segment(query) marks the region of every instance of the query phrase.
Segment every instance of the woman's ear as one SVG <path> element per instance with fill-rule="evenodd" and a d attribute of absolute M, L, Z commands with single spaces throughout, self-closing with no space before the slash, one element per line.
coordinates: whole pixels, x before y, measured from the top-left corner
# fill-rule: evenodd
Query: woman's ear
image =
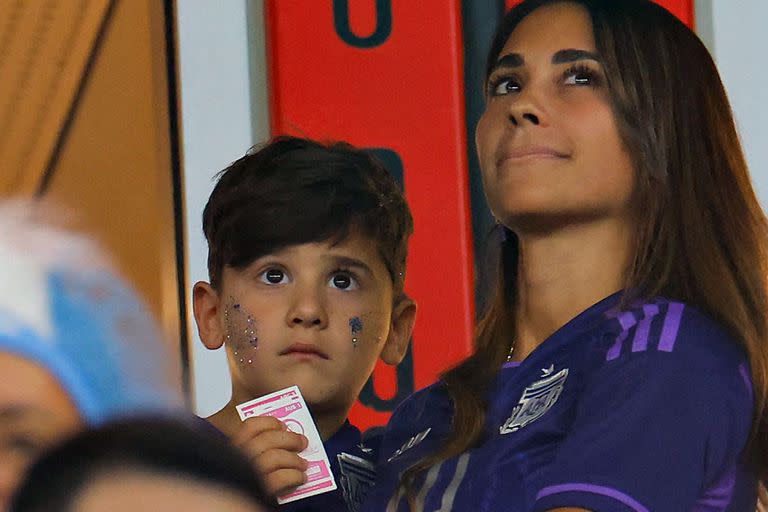
<path fill-rule="evenodd" d="M 394 366 L 399 364 L 403 359 L 407 351 L 411 338 L 416 316 L 417 306 L 413 300 L 404 295 L 398 302 L 393 309 L 389 334 L 380 355 L 381 360 L 387 364 Z"/>
<path fill-rule="evenodd" d="M 221 347 L 224 343 L 225 335 L 220 320 L 220 311 L 221 305 L 218 292 L 208 283 L 203 281 L 198 281 L 193 288 L 193 311 L 198 330 L 199 335 L 205 347 L 211 350 L 215 350 Z"/>

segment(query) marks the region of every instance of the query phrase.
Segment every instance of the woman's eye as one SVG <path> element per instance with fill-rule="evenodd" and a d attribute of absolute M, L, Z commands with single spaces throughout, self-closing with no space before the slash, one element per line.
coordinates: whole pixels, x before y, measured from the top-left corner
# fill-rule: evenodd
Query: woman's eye
<path fill-rule="evenodd" d="M 563 76 L 563 81 L 565 85 L 578 86 L 583 86 L 594 85 L 596 81 L 594 72 L 590 69 L 584 66 L 578 66 L 580 67 L 571 68 L 566 71 Z"/>
<path fill-rule="evenodd" d="M 358 284 L 354 277 L 347 273 L 337 273 L 332 276 L 330 281 L 330 285 L 335 288 L 343 290 L 352 290 L 358 288 Z"/>
<path fill-rule="evenodd" d="M 490 88 L 489 86 L 491 96 L 500 96 L 519 91 L 521 87 L 518 81 L 510 77 L 502 77 L 492 80 Z"/>
<path fill-rule="evenodd" d="M 284 271 L 278 268 L 272 268 L 263 272 L 260 276 L 261 281 L 267 284 L 285 284 L 287 281 L 287 277 Z"/>

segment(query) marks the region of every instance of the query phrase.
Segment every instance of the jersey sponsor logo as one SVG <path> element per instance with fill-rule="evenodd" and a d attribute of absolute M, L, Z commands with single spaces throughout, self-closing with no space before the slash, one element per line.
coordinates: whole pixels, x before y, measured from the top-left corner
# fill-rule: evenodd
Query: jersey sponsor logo
<path fill-rule="evenodd" d="M 361 509 L 362 503 L 368 491 L 373 485 L 376 474 L 374 464 L 369 461 L 351 454 L 345 453 L 341 453 L 336 456 L 339 462 L 340 476 L 340 484 L 345 502 L 349 512 L 357 512 Z"/>
<path fill-rule="evenodd" d="M 525 389 L 518 403 L 514 408 L 511 415 L 500 428 L 500 435 L 512 433 L 517 431 L 542 417 L 557 401 L 562 393 L 569 369 L 565 368 L 556 373 L 553 364 L 550 368 L 542 369 L 542 378 L 529 386 Z"/>
<path fill-rule="evenodd" d="M 424 431 L 417 434 L 412 437 L 397 450 L 394 453 L 391 457 L 387 459 L 387 462 L 391 462 L 398 457 L 408 450 L 409 450 L 423 441 L 431 431 L 431 427 Z"/>

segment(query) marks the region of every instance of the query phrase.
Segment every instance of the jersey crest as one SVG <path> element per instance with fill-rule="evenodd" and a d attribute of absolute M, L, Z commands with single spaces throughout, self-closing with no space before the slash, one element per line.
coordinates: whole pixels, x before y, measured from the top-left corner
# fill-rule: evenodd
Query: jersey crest
<path fill-rule="evenodd" d="M 511 415 L 500 428 L 500 435 L 512 433 L 541 418 L 557 401 L 562 393 L 569 369 L 565 368 L 556 373 L 552 364 L 550 368 L 542 369 L 543 376 L 525 389 L 518 403 L 514 408 Z"/>

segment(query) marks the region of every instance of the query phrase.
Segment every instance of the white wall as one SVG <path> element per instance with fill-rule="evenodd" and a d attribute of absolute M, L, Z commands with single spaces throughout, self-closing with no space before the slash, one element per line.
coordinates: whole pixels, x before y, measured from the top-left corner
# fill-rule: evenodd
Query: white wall
<path fill-rule="evenodd" d="M 764 208 L 768 207 L 768 56 L 768 31 L 765 26 L 768 21 L 768 0 L 710 0 L 712 16 L 711 47 L 729 95 L 754 183 Z"/>
<path fill-rule="evenodd" d="M 209 0 L 177 0 L 177 10 L 183 167 L 185 194 L 187 289 L 189 294 L 195 281 L 207 279 L 207 245 L 202 233 L 201 213 L 213 186 L 212 176 L 243 154 L 251 146 L 267 136 L 265 76 L 257 76 L 253 83 L 249 74 L 249 59 L 254 58 L 264 70 L 263 39 L 263 5 L 261 1 L 231 0 L 216 3 Z M 230 381 L 223 350 L 209 351 L 200 342 L 192 315 L 191 296 L 188 300 L 192 386 L 196 412 L 203 416 L 210 415 L 226 403 L 230 395 Z M 262 25 L 248 23 L 249 14 L 262 21 Z M 249 37 L 249 24 L 256 27 Z M 257 107 L 252 109 L 252 96 Z M 249 45 L 256 50 L 249 54 Z"/>

